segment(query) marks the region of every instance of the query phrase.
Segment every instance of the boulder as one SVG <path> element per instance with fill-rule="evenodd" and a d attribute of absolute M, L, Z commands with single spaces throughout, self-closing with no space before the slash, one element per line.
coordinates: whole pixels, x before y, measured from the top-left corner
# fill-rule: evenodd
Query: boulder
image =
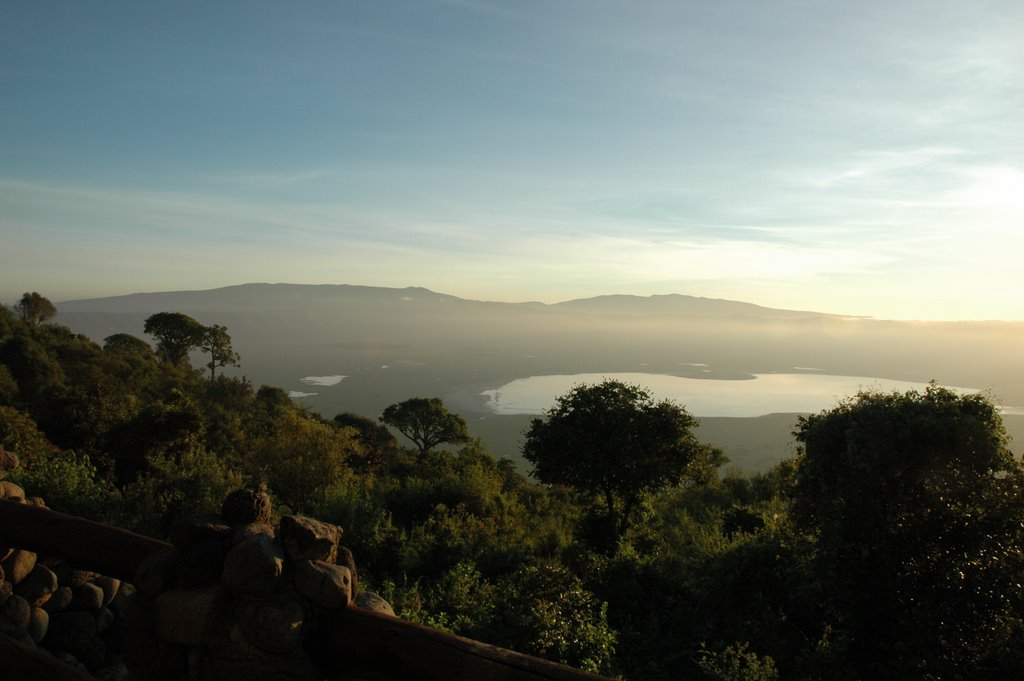
<path fill-rule="evenodd" d="M 57 576 L 59 585 L 75 588 L 83 584 L 91 581 L 100 576 L 98 573 L 89 571 L 81 570 L 72 567 L 66 563 L 58 563 L 50 567 Z"/>
<path fill-rule="evenodd" d="M 346 567 L 320 561 L 304 560 L 292 564 L 292 583 L 296 591 L 314 605 L 326 608 L 342 608 L 347 606 L 351 599 L 351 575 Z"/>
<path fill-rule="evenodd" d="M 106 576 L 99 576 L 93 580 L 93 583 L 101 589 L 104 595 L 103 600 L 103 605 L 106 606 L 110 604 L 117 594 L 121 586 L 121 581 L 112 577 Z"/>
<path fill-rule="evenodd" d="M 57 612 L 66 609 L 73 599 L 73 591 L 71 587 L 67 586 L 58 586 L 58 587 L 42 607 L 50 613 Z"/>
<path fill-rule="evenodd" d="M 224 562 L 228 551 L 228 544 L 221 538 L 208 538 L 178 552 L 177 578 L 181 587 L 189 588 L 198 588 L 210 586 L 216 584 L 220 581 L 224 566 Z"/>
<path fill-rule="evenodd" d="M 43 609 L 39 607 L 32 607 L 30 618 L 26 631 L 36 644 L 40 643 L 47 634 L 49 623 L 49 614 Z"/>
<path fill-rule="evenodd" d="M 237 621 L 242 632 L 249 643 L 262 651 L 277 655 L 286 655 L 298 649 L 300 645 L 303 625 L 309 614 L 307 606 L 299 596 L 285 591 L 265 599 L 247 601 L 238 608 Z"/>
<path fill-rule="evenodd" d="M 73 597 L 68 607 L 69 610 L 85 610 L 94 612 L 103 607 L 104 594 L 101 588 L 94 583 L 90 582 L 82 585 L 73 590 Z"/>
<path fill-rule="evenodd" d="M 275 533 L 273 526 L 267 523 L 259 522 L 255 522 L 240 526 L 236 529 L 232 539 L 232 546 L 236 546 L 247 539 L 258 535 L 262 535 L 274 539 Z"/>
<path fill-rule="evenodd" d="M 281 546 L 271 538 L 263 534 L 257 534 L 234 547 L 227 555 L 224 561 L 222 577 L 223 584 L 233 593 L 252 595 L 266 594 L 273 590 L 282 574 L 284 565 L 284 555 Z"/>
<path fill-rule="evenodd" d="M 140 598 L 147 600 L 153 600 L 163 591 L 171 587 L 175 579 L 178 561 L 177 552 L 172 549 L 165 549 L 146 556 L 140 564 L 136 571 L 132 581 Z"/>
<path fill-rule="evenodd" d="M 14 584 L 21 582 L 35 567 L 37 558 L 36 554 L 30 551 L 19 549 L 15 549 L 7 558 L 0 563 L 6 575 L 6 580 Z"/>
<path fill-rule="evenodd" d="M 0 480 L 0 499 L 5 499 L 10 501 L 17 500 L 24 500 L 26 495 L 24 489 L 20 486 L 7 480 Z"/>
<path fill-rule="evenodd" d="M 201 646 L 223 626 L 227 616 L 227 594 L 220 584 L 202 589 L 183 589 L 164 592 L 156 600 L 156 630 L 160 638 L 168 643 L 190 646 Z"/>
<path fill-rule="evenodd" d="M 37 563 L 29 574 L 15 586 L 14 593 L 21 596 L 34 607 L 40 607 L 47 602 L 58 587 L 56 575 L 46 567 Z"/>
<path fill-rule="evenodd" d="M 222 505 L 221 516 L 225 522 L 235 525 L 245 525 L 253 523 L 269 523 L 272 508 L 270 498 L 266 491 L 259 489 L 241 489 L 233 492 L 228 495 Z"/>
<path fill-rule="evenodd" d="M 31 551 L 27 551 L 24 549 L 14 549 L 0 564 L 3 569 L 7 581 L 15 585 L 26 578 L 36 565 L 36 554 Z"/>
<path fill-rule="evenodd" d="M 336 560 L 338 546 L 342 533 L 341 527 L 302 516 L 282 516 L 280 523 L 280 539 L 288 557 L 293 560 L 317 560 L 332 563 Z"/>
<path fill-rule="evenodd" d="M 19 596 L 15 595 L 10 595 L 0 607 L 0 633 L 6 633 L 9 635 L 16 635 L 20 632 L 24 632 L 29 624 L 31 616 L 31 607 L 27 601 Z"/>
<path fill-rule="evenodd" d="M 372 611 L 391 616 L 396 616 L 392 606 L 384 599 L 376 593 L 368 591 L 359 592 L 354 601 L 354 605 L 361 608 Z"/>

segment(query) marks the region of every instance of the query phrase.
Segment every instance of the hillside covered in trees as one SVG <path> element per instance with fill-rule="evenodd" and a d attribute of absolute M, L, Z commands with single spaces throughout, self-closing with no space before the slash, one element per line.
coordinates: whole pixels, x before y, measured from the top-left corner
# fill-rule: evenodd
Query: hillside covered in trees
<path fill-rule="evenodd" d="M 534 465 L 535 478 L 523 477 L 509 461 L 493 458 L 439 400 L 415 396 L 387 407 L 379 422 L 345 412 L 327 419 L 296 404 L 284 390 L 224 375 L 217 369 L 239 362 L 226 325 L 205 326 L 173 310 L 152 310 L 145 327 L 155 343 L 118 332 L 101 344 L 51 321 L 56 310 L 42 295 L 28 294 L 11 308 L 0 306 L 0 449 L 21 461 L 12 478 L 56 509 L 164 538 L 177 518 L 218 507 L 227 493 L 242 486 L 264 486 L 273 499 L 275 515 L 298 511 L 342 526 L 359 567 L 361 584 L 382 594 L 405 619 L 632 681 L 671 679 L 1004 679 L 1024 671 L 1024 468 L 1010 453 L 998 411 L 985 396 L 956 394 L 938 387 L 904 394 L 864 393 L 798 422 L 799 454 L 766 473 L 748 476 L 723 471 L 724 453 L 694 437 L 694 421 L 682 405 L 654 401 L 644 388 L 610 381 L 574 389 L 525 432 L 524 456 Z M 199 370 L 189 363 L 189 349 L 210 358 Z"/>

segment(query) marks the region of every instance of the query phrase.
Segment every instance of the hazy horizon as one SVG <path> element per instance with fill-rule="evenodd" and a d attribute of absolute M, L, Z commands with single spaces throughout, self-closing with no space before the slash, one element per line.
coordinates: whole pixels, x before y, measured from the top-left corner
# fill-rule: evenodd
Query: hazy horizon
<path fill-rule="evenodd" d="M 879 3 L 584 1 L 415 0 L 335 2 L 176 5 L 12 0 L 0 10 L 0 242 L 0 300 L 11 303 L 25 290 L 64 300 L 158 291 L 201 290 L 253 281 L 420 287 L 474 300 L 555 302 L 611 294 L 681 294 L 884 319 L 962 320 L 1020 319 L 1024 314 L 1024 278 L 1018 261 L 1024 245 L 1024 90 L 1024 5 L 1013 0 Z"/>

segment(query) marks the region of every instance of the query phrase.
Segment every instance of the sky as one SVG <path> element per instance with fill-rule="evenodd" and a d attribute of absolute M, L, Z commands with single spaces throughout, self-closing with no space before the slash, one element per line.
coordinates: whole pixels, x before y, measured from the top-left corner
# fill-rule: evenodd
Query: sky
<path fill-rule="evenodd" d="M 56 301 L 148 291 L 205 289 L 250 282 L 325 283 L 424 288 L 472 299 L 552 302 L 604 294 L 685 294 L 747 301 L 763 305 L 896 319 L 1024 319 L 1024 4 L 1018 0 L 774 0 L 377 0 L 204 2 L 0 0 L 0 301 L 9 304 L 31 289 Z"/>

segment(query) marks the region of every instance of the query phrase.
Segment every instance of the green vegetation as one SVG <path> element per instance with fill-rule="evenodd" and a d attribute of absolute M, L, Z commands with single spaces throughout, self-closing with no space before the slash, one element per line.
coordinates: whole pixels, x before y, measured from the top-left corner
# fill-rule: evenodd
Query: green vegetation
<path fill-rule="evenodd" d="M 106 337 L 102 346 L 49 321 L 48 301 L 26 295 L 36 312 L 0 307 L 0 446 L 23 464 L 11 477 L 55 508 L 164 538 L 177 517 L 217 508 L 227 492 L 243 484 L 266 484 L 278 514 L 300 511 L 343 526 L 365 587 L 378 591 L 407 619 L 632 681 L 678 679 L 1000 679 L 1020 676 L 1024 646 L 1024 468 L 1009 452 L 997 410 L 986 396 L 956 394 L 936 387 L 905 394 L 864 393 L 801 421 L 795 434 L 801 451 L 763 475 L 721 469 L 723 455 L 694 438 L 692 418 L 681 405 L 654 402 L 642 387 L 609 382 L 574 389 L 526 433 L 524 452 L 536 467 L 538 482 L 522 476 L 508 460 L 497 460 L 466 435 L 465 424 L 439 401 L 417 398 L 390 406 L 380 420 L 407 435 L 416 446 L 404 449 L 381 422 L 346 412 L 327 420 L 295 404 L 283 390 L 227 376 L 215 369 L 238 361 L 224 327 L 205 327 L 185 316 L 162 312 L 149 318 L 158 348 L 123 332 Z M 224 334 L 229 355 L 215 349 L 194 326 Z M 211 361 L 201 370 L 188 365 L 189 350 L 202 347 Z"/>

